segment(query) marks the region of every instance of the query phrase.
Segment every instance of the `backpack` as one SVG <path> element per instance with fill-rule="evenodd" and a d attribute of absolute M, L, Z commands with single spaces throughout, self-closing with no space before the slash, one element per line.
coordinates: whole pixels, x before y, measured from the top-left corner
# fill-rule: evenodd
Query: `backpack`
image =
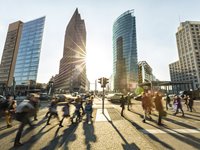
<path fill-rule="evenodd" d="M 9 101 L 5 99 L 1 99 L 0 102 L 0 110 L 4 110 L 8 108 L 9 106 Z"/>

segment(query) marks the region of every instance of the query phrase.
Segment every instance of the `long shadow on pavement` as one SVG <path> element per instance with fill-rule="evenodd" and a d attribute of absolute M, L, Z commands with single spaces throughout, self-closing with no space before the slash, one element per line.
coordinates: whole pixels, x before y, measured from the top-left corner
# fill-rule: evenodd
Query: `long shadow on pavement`
<path fill-rule="evenodd" d="M 184 134 L 170 128 L 166 126 L 160 127 L 154 125 L 149 123 L 145 123 L 152 126 L 155 128 L 158 128 L 159 129 L 166 132 L 166 129 L 175 133 L 168 132 L 166 133 L 177 139 L 192 146 L 193 147 L 198 149 L 199 147 L 200 149 L 200 139 L 195 137 L 188 134 Z"/>
<path fill-rule="evenodd" d="M 162 141 L 158 138 L 152 134 L 148 134 L 149 137 L 153 140 L 159 143 L 164 147 L 167 149 L 173 150 L 173 147 L 172 147 L 168 144 L 163 141 Z M 135 127 L 137 128 L 135 129 L 140 129 L 144 131 L 146 131 L 146 129 L 144 129 L 144 128 L 140 126 L 136 123 L 126 117 L 123 118 L 125 119 L 129 122 Z"/>
<path fill-rule="evenodd" d="M 53 150 L 57 149 L 63 145 L 64 143 L 64 147 L 62 147 L 66 150 L 69 148 L 67 146 L 70 141 L 72 141 L 76 140 L 76 135 L 74 133 L 78 126 L 77 124 L 72 124 L 66 129 L 65 129 L 63 134 L 58 136 L 57 136 L 60 129 L 60 128 L 57 129 L 55 133 L 54 138 L 48 143 L 46 147 L 45 147 L 40 150 Z"/>
<path fill-rule="evenodd" d="M 168 118 L 165 117 L 162 119 L 172 123 L 182 126 L 186 128 L 193 129 L 198 129 L 195 127 L 182 122 L 178 121 Z M 158 117 L 158 115 L 155 114 L 153 115 Z M 184 120 L 184 117 L 183 118 Z"/>
<path fill-rule="evenodd" d="M 90 124 L 89 125 L 86 121 L 85 123 L 84 121 L 83 126 L 85 138 L 85 142 L 87 149 L 87 150 L 91 150 L 91 146 L 90 142 L 96 142 L 97 139 L 95 134 L 94 133 L 94 129 L 93 122 Z"/>
<path fill-rule="evenodd" d="M 56 126 L 58 125 L 55 125 L 49 128 L 49 129 L 44 132 L 42 132 L 45 128 L 47 126 L 42 127 L 39 131 L 39 132 L 32 136 L 25 142 L 24 141 L 23 146 L 16 148 L 14 148 L 14 147 L 9 150 L 12 150 L 18 149 L 23 150 L 27 150 L 28 148 L 26 147 L 31 147 L 31 146 L 35 144 L 33 143 L 36 143 L 43 135 L 47 133 L 51 130 Z M 34 132 L 33 129 L 32 132 Z"/>
<path fill-rule="evenodd" d="M 16 131 L 18 128 L 13 128 L 15 129 L 8 130 L 7 132 L 0 134 L 0 139 L 4 138 L 9 135 Z"/>
<path fill-rule="evenodd" d="M 129 144 L 127 141 L 120 132 L 117 128 L 113 123 L 113 122 L 108 119 L 106 115 L 104 115 L 107 120 L 112 126 L 116 131 L 124 142 L 126 144 L 122 144 L 124 150 L 139 150 L 140 149 L 137 145 L 133 143 Z"/>

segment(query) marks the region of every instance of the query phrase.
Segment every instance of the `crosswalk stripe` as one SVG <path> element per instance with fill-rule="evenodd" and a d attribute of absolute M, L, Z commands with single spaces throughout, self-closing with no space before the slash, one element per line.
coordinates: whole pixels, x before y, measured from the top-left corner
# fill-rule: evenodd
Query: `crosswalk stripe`
<path fill-rule="evenodd" d="M 200 133 L 200 129 L 161 129 L 163 130 L 157 129 L 141 129 L 140 131 L 144 133 L 145 134 L 161 134 L 165 133 L 163 134 L 168 133 L 178 134 L 181 133 Z"/>
<path fill-rule="evenodd" d="M 107 110 L 108 109 L 104 109 L 104 114 L 102 113 L 102 109 L 97 109 L 96 117 L 95 121 L 111 121 L 111 119 Z"/>

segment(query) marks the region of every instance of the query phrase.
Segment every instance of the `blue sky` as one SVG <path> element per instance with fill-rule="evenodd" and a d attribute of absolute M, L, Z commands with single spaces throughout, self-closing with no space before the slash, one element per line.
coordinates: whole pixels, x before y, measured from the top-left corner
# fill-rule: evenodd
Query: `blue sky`
<path fill-rule="evenodd" d="M 127 10 L 134 9 L 136 18 L 137 41 L 138 57 L 138 61 L 146 60 L 152 68 L 155 75 L 159 80 L 170 80 L 168 64 L 178 60 L 178 54 L 176 44 L 175 34 L 180 23 L 187 20 L 192 21 L 200 21 L 200 0 L 169 0 L 165 1 L 161 0 L 17 0 L 7 0 L 2 2 L 1 0 L 0 5 L 0 58 L 1 58 L 6 37 L 7 30 L 10 23 L 20 20 L 26 22 L 46 15 L 46 19 L 41 52 L 40 58 L 40 62 L 37 80 L 39 82 L 46 83 L 52 75 L 58 74 L 59 62 L 62 57 L 64 42 L 64 36 L 67 25 L 76 8 L 78 8 L 81 16 L 85 21 L 87 33 L 87 39 L 86 43 L 87 51 L 87 74 L 89 79 L 93 84 L 94 80 L 102 76 L 109 77 L 112 73 L 112 27 L 114 22 L 117 17 Z"/>

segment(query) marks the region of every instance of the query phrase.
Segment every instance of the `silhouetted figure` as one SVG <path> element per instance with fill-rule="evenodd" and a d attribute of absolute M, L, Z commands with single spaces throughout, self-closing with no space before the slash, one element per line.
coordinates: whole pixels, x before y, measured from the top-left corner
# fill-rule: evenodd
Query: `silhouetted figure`
<path fill-rule="evenodd" d="M 183 99 L 185 102 L 185 104 L 187 108 L 188 111 L 189 109 L 189 102 L 190 96 L 188 95 L 189 96 L 184 95 Z"/>
<path fill-rule="evenodd" d="M 124 111 L 125 107 L 125 99 L 123 95 L 122 95 L 120 100 L 121 104 L 120 107 L 122 108 L 121 111 L 121 116 L 125 117 L 124 116 L 123 111 Z"/>
<path fill-rule="evenodd" d="M 188 106 L 191 113 L 193 111 L 193 107 L 194 99 L 192 97 L 191 99 L 189 95 L 188 98 Z"/>
<path fill-rule="evenodd" d="M 171 100 L 169 96 L 170 95 L 167 95 L 166 100 L 166 109 L 167 111 L 169 106 L 170 108 L 171 103 L 170 105 Z"/>
<path fill-rule="evenodd" d="M 127 108 L 130 112 L 130 106 L 132 109 L 131 97 L 129 92 L 126 98 L 127 98 Z"/>

